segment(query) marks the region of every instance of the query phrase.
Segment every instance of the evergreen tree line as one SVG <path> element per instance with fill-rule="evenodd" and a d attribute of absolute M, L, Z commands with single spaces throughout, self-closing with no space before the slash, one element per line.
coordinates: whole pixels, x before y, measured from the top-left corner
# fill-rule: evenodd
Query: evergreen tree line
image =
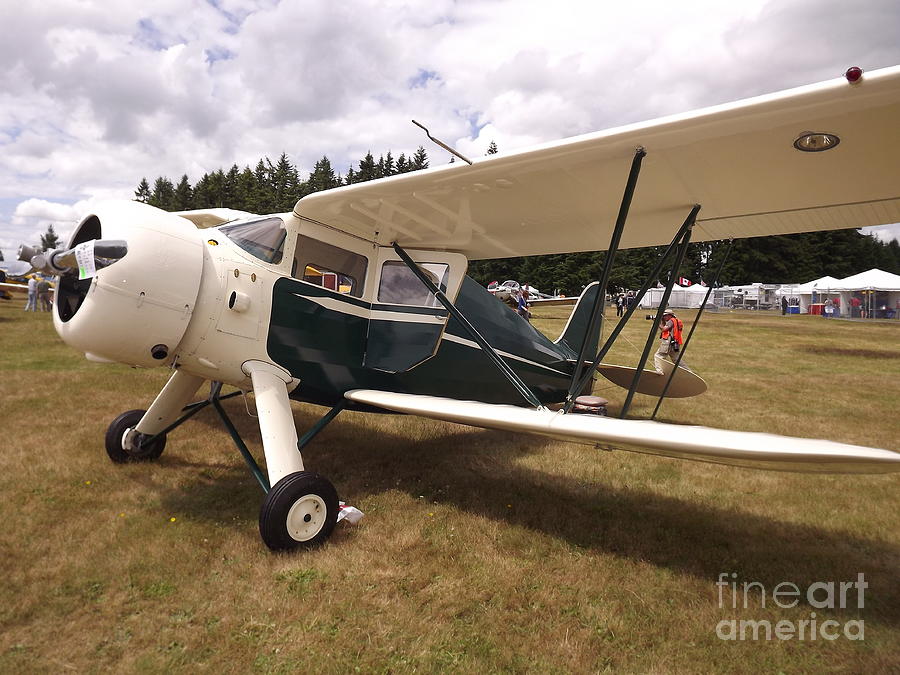
<path fill-rule="evenodd" d="M 371 151 L 343 176 L 335 172 L 327 156 L 322 156 L 304 181 L 284 152 L 274 164 L 268 157 L 258 160 L 255 169 L 233 165 L 227 172 L 222 169 L 204 175 L 192 186 L 184 174 L 176 186 L 168 177 L 156 177 L 152 189 L 146 178 L 142 179 L 135 193 L 136 200 L 170 211 L 224 207 L 262 214 L 290 211 L 299 198 L 318 191 L 427 168 L 430 160 L 421 145 L 411 157 L 401 154 L 395 159 L 389 150 L 376 161 Z M 876 267 L 900 275 L 900 244 L 894 239 L 889 244 L 851 229 L 824 232 L 736 239 L 718 281 L 718 285 L 734 285 L 758 282 L 773 283 L 799 283 L 828 275 L 841 278 Z M 477 261 L 471 261 L 468 274 L 481 284 L 509 279 L 526 282 L 546 292 L 557 289 L 576 295 L 584 286 L 598 279 L 606 256 L 606 252 L 584 252 Z M 616 255 L 610 279 L 610 288 L 638 289 L 665 247 L 620 250 Z M 677 276 L 710 283 L 728 246 L 726 242 L 690 244 Z M 486 154 L 492 155 L 499 151 L 492 140 Z"/>
<path fill-rule="evenodd" d="M 284 152 L 274 164 L 268 157 L 260 159 L 253 170 L 248 165 L 241 169 L 235 164 L 227 171 L 221 169 L 205 174 L 192 185 L 185 173 L 177 184 L 167 177 L 157 177 L 151 186 L 146 177 L 141 180 L 135 192 L 135 200 L 169 211 L 225 207 L 261 214 L 289 211 L 301 197 L 323 190 L 427 168 L 430 163 L 425 149 L 420 146 L 412 156 L 408 157 L 402 152 L 396 159 L 389 150 L 376 161 L 371 152 L 358 162 L 358 169 L 350 167 L 344 176 L 336 173 L 327 155 L 318 160 L 305 180 L 301 180 L 299 170 L 290 161 Z"/>

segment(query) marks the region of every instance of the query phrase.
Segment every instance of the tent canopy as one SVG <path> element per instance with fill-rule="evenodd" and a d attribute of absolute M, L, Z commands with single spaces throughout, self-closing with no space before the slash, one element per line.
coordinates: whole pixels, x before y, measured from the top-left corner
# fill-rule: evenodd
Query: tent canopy
<path fill-rule="evenodd" d="M 793 288 L 792 294 L 810 294 L 814 291 L 819 292 L 827 290 L 838 290 L 843 281 L 834 277 L 826 275 L 818 279 L 810 281 Z"/>
<path fill-rule="evenodd" d="M 900 275 L 890 273 L 876 268 L 873 268 L 869 270 L 855 275 L 850 276 L 838 281 L 836 285 L 832 286 L 831 290 L 847 291 L 866 290 L 893 291 L 900 291 Z"/>

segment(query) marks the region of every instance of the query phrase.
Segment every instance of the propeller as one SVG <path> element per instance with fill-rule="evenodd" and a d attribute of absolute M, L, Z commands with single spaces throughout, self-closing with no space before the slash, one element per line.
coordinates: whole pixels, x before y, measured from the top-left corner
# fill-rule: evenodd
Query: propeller
<path fill-rule="evenodd" d="M 79 269 L 78 257 L 80 251 L 93 258 L 94 267 L 97 269 L 105 267 L 125 257 L 128 252 L 127 242 L 123 240 L 91 240 L 68 249 L 56 249 L 49 251 L 43 251 L 27 244 L 20 245 L 18 252 L 18 260 L 30 263 L 36 271 L 53 275 L 63 275 L 73 273 Z"/>

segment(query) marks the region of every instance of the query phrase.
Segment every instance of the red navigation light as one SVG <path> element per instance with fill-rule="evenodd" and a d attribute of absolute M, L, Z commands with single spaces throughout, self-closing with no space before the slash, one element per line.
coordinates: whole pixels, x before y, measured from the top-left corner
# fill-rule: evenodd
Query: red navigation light
<path fill-rule="evenodd" d="M 860 81 L 862 77 L 863 73 L 863 69 L 854 65 L 853 67 L 848 68 L 844 75 L 849 83 L 854 84 Z"/>

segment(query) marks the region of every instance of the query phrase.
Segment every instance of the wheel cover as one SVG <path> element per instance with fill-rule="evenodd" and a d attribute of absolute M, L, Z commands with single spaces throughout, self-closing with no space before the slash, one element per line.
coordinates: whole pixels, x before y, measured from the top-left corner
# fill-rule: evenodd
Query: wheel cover
<path fill-rule="evenodd" d="M 304 542 L 313 538 L 322 530 L 327 518 L 327 506 L 323 498 L 315 494 L 308 494 L 297 499 L 288 512 L 286 518 L 286 526 L 288 535 L 297 542 Z"/>

